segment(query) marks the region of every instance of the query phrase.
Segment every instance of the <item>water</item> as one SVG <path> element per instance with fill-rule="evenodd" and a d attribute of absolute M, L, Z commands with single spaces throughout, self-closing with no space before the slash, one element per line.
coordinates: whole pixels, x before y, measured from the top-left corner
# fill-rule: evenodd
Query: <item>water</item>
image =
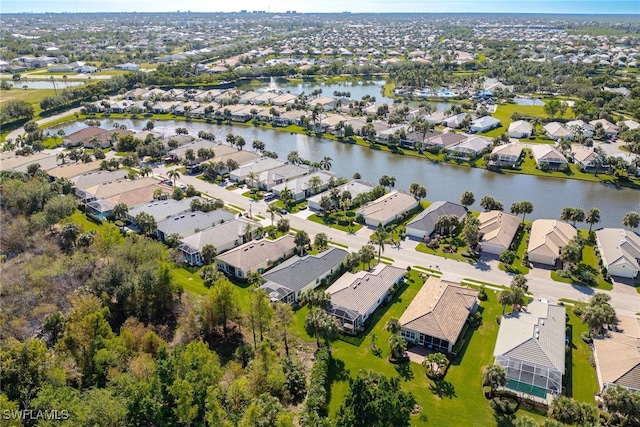
<path fill-rule="evenodd" d="M 357 170 L 364 179 L 374 183 L 384 174 L 396 176 L 396 189 L 407 190 L 411 183 L 418 182 L 427 187 L 427 199 L 432 201 L 443 200 L 458 202 L 462 193 L 468 190 L 473 192 L 477 201 L 472 209 L 481 210 L 478 203 L 482 196 L 489 195 L 502 202 L 507 211 L 513 202 L 527 200 L 534 204 L 534 212 L 526 218 L 558 218 L 563 207 L 578 207 L 586 210 L 593 207 L 601 209 L 601 222 L 596 227 L 621 227 L 622 217 L 631 210 L 640 211 L 640 191 L 627 188 L 617 188 L 597 183 L 514 174 L 502 174 L 468 167 L 434 163 L 419 158 L 374 150 L 364 147 L 295 134 L 254 127 L 239 127 L 168 120 L 156 123 L 154 130 L 168 136 L 173 135 L 176 127 L 186 127 L 194 137 L 201 130 L 215 133 L 216 141 L 224 141 L 228 132 L 243 136 L 247 143 L 246 148 L 250 149 L 252 141 L 258 139 L 265 142 L 267 149 L 278 153 L 283 160 L 290 151 L 297 150 L 301 157 L 318 162 L 325 156 L 332 158 L 332 171 L 350 179 Z M 141 130 L 148 120 L 123 120 L 103 119 L 101 128 L 111 129 L 115 121 L 133 130 Z M 62 126 L 67 135 L 86 126 L 81 122 Z"/>
<path fill-rule="evenodd" d="M 517 97 L 512 100 L 518 105 L 525 106 L 544 106 L 545 104 L 544 102 L 538 99 L 528 98 L 517 98 Z"/>
<path fill-rule="evenodd" d="M 322 95 L 332 97 L 334 92 L 350 92 L 350 99 L 355 100 L 361 100 L 366 94 L 375 98 L 377 102 L 382 102 L 392 104 L 395 99 L 383 96 L 382 89 L 386 81 L 368 81 L 329 83 L 306 82 L 300 83 L 279 83 L 272 77 L 269 84 L 263 87 L 262 90 L 280 90 L 298 95 L 304 92 L 307 96 L 316 89 L 322 89 Z M 430 102 L 427 100 L 414 101 L 408 103 L 412 106 L 417 106 L 421 103 L 428 103 L 432 105 L 436 111 L 448 110 L 453 104 L 446 102 Z"/>
<path fill-rule="evenodd" d="M 9 81 L 9 83 L 13 85 L 14 88 L 19 89 L 23 89 L 26 85 L 28 89 L 54 89 L 53 83 L 49 79 L 48 81 L 40 80 L 34 81 L 28 80 L 27 82 L 23 81 L 17 82 Z M 64 89 L 70 87 L 79 86 L 87 83 L 83 81 L 65 81 L 55 79 L 55 85 L 56 89 Z"/>

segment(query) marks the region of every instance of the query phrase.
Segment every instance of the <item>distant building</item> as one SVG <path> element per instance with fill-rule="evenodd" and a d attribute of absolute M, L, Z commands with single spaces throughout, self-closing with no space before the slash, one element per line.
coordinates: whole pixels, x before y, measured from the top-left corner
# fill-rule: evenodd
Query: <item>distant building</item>
<path fill-rule="evenodd" d="M 216 261 L 217 268 L 232 277 L 243 280 L 247 279 L 250 273 L 256 272 L 260 274 L 292 256 L 295 250 L 294 236 L 288 234 L 272 241 L 265 239 L 250 242 L 229 251 L 221 255 L 217 256 Z"/>

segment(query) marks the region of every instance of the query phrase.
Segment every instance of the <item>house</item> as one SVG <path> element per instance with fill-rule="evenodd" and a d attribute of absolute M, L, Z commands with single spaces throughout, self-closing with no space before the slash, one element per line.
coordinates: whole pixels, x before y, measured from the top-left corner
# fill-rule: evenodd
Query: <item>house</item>
<path fill-rule="evenodd" d="M 246 181 L 251 173 L 259 174 L 265 171 L 284 165 L 285 163 L 280 160 L 267 157 L 262 157 L 242 164 L 236 169 L 230 172 L 230 178 L 232 181 L 239 182 Z"/>
<path fill-rule="evenodd" d="M 640 347 L 638 343 L 640 339 L 640 321 L 635 317 L 618 315 L 615 330 L 607 332 L 605 336 L 593 338 L 594 357 L 600 392 L 604 391 L 607 387 L 617 385 L 624 387 L 634 392 L 640 392 Z"/>
<path fill-rule="evenodd" d="M 219 254 L 237 247 L 247 242 L 251 238 L 247 234 L 247 226 L 254 223 L 238 218 L 227 221 L 221 220 L 216 224 L 200 230 L 193 229 L 194 233 L 189 235 L 189 232 L 185 232 L 185 236 L 180 240 L 181 244 L 178 246 L 178 250 L 182 252 L 186 263 L 193 266 L 202 265 L 203 261 L 201 250 L 207 245 L 213 245 Z M 196 215 L 194 223 L 201 220 L 205 223 L 212 224 L 212 212 L 206 213 L 210 215 Z M 186 221 L 182 230 L 191 230 L 190 225 Z M 165 229 L 163 232 L 169 231 Z"/>
<path fill-rule="evenodd" d="M 573 139 L 573 135 L 562 123 L 556 122 L 551 122 L 544 125 L 543 128 L 547 136 L 552 140 L 559 141 L 564 138 L 571 140 Z"/>
<path fill-rule="evenodd" d="M 466 140 L 468 138 L 465 135 L 453 132 L 447 132 L 428 138 L 423 144 L 423 148 L 427 148 L 430 146 L 434 146 L 441 150 L 454 146 Z"/>
<path fill-rule="evenodd" d="M 270 190 L 275 186 L 309 174 L 310 168 L 304 165 L 296 165 L 287 163 L 260 173 L 257 180 L 257 185 L 260 189 L 266 190 Z M 246 178 L 250 185 L 255 185 L 256 183 L 252 183 L 250 179 Z"/>
<path fill-rule="evenodd" d="M 408 236 L 423 241 L 427 237 L 437 230 L 436 225 L 439 218 L 444 215 L 454 215 L 461 220 L 467 215 L 467 208 L 459 204 L 446 201 L 438 201 L 433 203 L 427 208 L 420 213 L 410 222 L 406 226 L 406 232 Z"/>
<path fill-rule="evenodd" d="M 410 194 L 402 191 L 395 190 L 373 201 L 366 204 L 356 212 L 358 217 L 362 217 L 365 223 L 371 227 L 385 226 L 390 223 L 399 219 L 408 212 L 410 212 L 419 206 L 418 200 Z"/>
<path fill-rule="evenodd" d="M 564 156 L 559 150 L 552 146 L 547 144 L 536 144 L 531 146 L 531 151 L 539 168 L 544 169 L 559 169 L 568 163 L 567 159 Z"/>
<path fill-rule="evenodd" d="M 315 288 L 321 285 L 325 285 L 336 275 L 342 272 L 342 265 L 349 252 L 333 247 L 317 255 L 306 255 L 302 257 L 293 257 L 263 274 L 263 278 L 267 281 L 260 288 L 265 290 L 273 302 L 281 301 L 289 303 L 298 302 L 301 293 Z"/>
<path fill-rule="evenodd" d="M 560 254 L 560 250 L 573 238 L 577 236 L 577 230 L 571 224 L 562 221 L 547 219 L 539 219 L 532 222 L 528 247 L 529 261 L 548 265 L 555 266 Z"/>
<path fill-rule="evenodd" d="M 572 147 L 572 152 L 571 154 L 575 163 L 579 164 L 583 167 L 588 170 L 592 170 L 597 168 L 601 170 L 609 168 L 607 167 L 609 166 L 605 164 L 606 158 L 594 150 L 593 147 L 588 147 L 581 145 L 574 144 Z"/>
<path fill-rule="evenodd" d="M 534 300 L 525 310 L 515 312 L 511 315 L 502 315 L 494 352 L 495 364 L 502 366 L 506 370 L 507 382 L 505 388 L 517 392 L 521 392 L 547 400 L 549 394 L 556 396 L 562 392 L 562 378 L 565 372 L 565 354 L 566 316 L 565 307 Z"/>
<path fill-rule="evenodd" d="M 314 107 L 319 104 L 321 105 L 324 111 L 329 111 L 335 109 L 336 101 L 336 99 L 329 97 L 322 96 L 317 98 L 308 100 L 309 105 L 313 107 Z"/>
<path fill-rule="evenodd" d="M 566 123 L 565 126 L 575 137 L 581 135 L 590 138 L 592 138 L 594 134 L 594 127 L 587 123 L 581 120 L 574 120 Z"/>
<path fill-rule="evenodd" d="M 253 91 L 249 91 L 244 93 L 244 94 L 240 96 L 239 101 L 240 104 L 248 104 L 252 103 L 254 99 L 260 95 L 258 92 Z"/>
<path fill-rule="evenodd" d="M 631 120 L 623 120 L 625 121 L 617 122 L 618 126 L 624 125 L 627 129 L 632 130 L 640 128 L 640 124 L 638 122 Z"/>
<path fill-rule="evenodd" d="M 634 232 L 629 230 L 614 228 L 605 228 L 596 231 L 597 243 L 600 254 L 602 258 L 603 267 L 605 267 L 610 275 L 628 278 L 636 278 L 640 272 L 640 236 Z"/>
<path fill-rule="evenodd" d="M 294 242 L 294 236 L 288 234 L 273 241 L 266 239 L 250 242 L 217 256 L 216 261 L 217 268 L 226 274 L 237 279 L 246 280 L 251 272 L 256 272 L 261 274 L 266 270 L 291 257 L 294 253 L 296 246 Z"/>
<path fill-rule="evenodd" d="M 424 346 L 434 351 L 452 353 L 454 347 L 460 336 L 469 315 L 476 311 L 479 304 L 478 297 L 479 291 L 464 287 L 458 284 L 433 277 L 429 277 L 400 317 L 399 323 L 402 328 L 400 334 L 408 341 L 415 344 Z"/>
<path fill-rule="evenodd" d="M 448 152 L 448 157 L 463 159 L 472 159 L 480 155 L 490 147 L 491 143 L 489 139 L 481 137 L 471 137 L 457 144 L 444 149 Z"/>
<path fill-rule="evenodd" d="M 483 212 L 478 215 L 479 226 L 480 244 L 482 248 L 482 253 L 499 254 L 509 249 L 514 238 L 517 233 L 520 223 L 520 218 L 514 215 L 496 210 Z"/>
<path fill-rule="evenodd" d="M 153 217 L 157 223 L 165 219 L 191 211 L 191 204 L 193 200 L 205 201 L 204 199 L 198 198 L 186 198 L 181 200 L 167 199 L 169 200 L 156 200 L 130 209 L 127 213 L 127 221 L 133 223 L 136 216 L 143 212 Z"/>
<path fill-rule="evenodd" d="M 486 132 L 492 129 L 499 127 L 502 123 L 498 120 L 490 116 L 485 116 L 471 121 L 470 126 L 470 132 L 475 133 Z"/>
<path fill-rule="evenodd" d="M 173 216 L 169 216 L 164 219 L 157 222 L 156 237 L 163 242 L 170 234 L 176 234 L 183 238 L 193 235 L 201 230 L 205 230 L 216 225 L 235 220 L 234 214 L 222 209 L 218 209 L 207 212 L 197 211 L 187 211 Z M 223 251 L 222 247 L 218 250 Z"/>
<path fill-rule="evenodd" d="M 134 71 L 138 71 L 140 67 L 139 66 L 138 64 L 132 63 L 126 63 L 122 64 L 118 64 L 113 67 L 117 70 Z"/>
<path fill-rule="evenodd" d="M 460 113 L 455 115 L 447 117 L 442 120 L 442 124 L 449 128 L 458 128 L 462 127 L 462 124 L 468 115 L 467 113 Z"/>
<path fill-rule="evenodd" d="M 515 167 L 519 162 L 522 155 L 523 150 L 523 146 L 518 143 L 508 143 L 510 144 L 499 145 L 494 148 L 491 153 L 490 159 L 491 165 L 496 165 L 502 167 Z"/>
<path fill-rule="evenodd" d="M 72 147 L 77 147 L 83 145 L 94 137 L 98 138 L 102 133 L 108 132 L 107 130 L 97 127 L 87 127 L 66 136 L 63 140 L 63 146 L 67 148 Z"/>
<path fill-rule="evenodd" d="M 289 104 L 293 104 L 296 100 L 297 99 L 297 95 L 292 94 L 288 93 L 285 93 L 275 98 L 271 99 L 271 104 L 275 106 L 284 106 Z"/>
<path fill-rule="evenodd" d="M 598 120 L 593 120 L 588 123 L 594 128 L 594 131 L 598 124 L 601 124 L 603 128 L 605 136 L 610 137 L 619 135 L 618 134 L 618 126 L 612 123 L 605 119 L 596 119 Z"/>
<path fill-rule="evenodd" d="M 512 138 L 530 138 L 533 132 L 533 128 L 530 122 L 522 120 L 512 122 L 509 126 L 508 131 L 508 136 Z"/>
<path fill-rule="evenodd" d="M 291 191 L 293 199 L 297 202 L 301 201 L 310 196 L 326 190 L 330 179 L 333 178 L 334 180 L 339 179 L 337 175 L 328 171 L 318 171 L 274 186 L 271 190 L 278 198 L 280 194 L 286 187 Z M 317 189 L 311 188 L 310 184 L 311 180 L 316 177 L 320 179 L 320 184 Z"/>
<path fill-rule="evenodd" d="M 362 271 L 355 273 L 346 273 L 333 283 L 326 291 L 331 297 L 331 306 L 327 309 L 328 313 L 337 319 L 342 330 L 347 333 L 356 334 L 364 328 L 364 323 L 377 308 L 389 300 L 391 289 L 403 280 L 404 269 L 386 265 L 381 263 L 376 266 L 372 272 Z"/>
<path fill-rule="evenodd" d="M 375 185 L 360 179 L 356 179 L 338 187 L 340 195 L 346 191 L 347 191 L 352 195 L 352 199 L 356 197 L 360 194 L 366 193 L 370 193 L 374 189 Z M 326 191 L 308 198 L 307 202 L 309 208 L 317 211 L 321 211 L 322 209 L 320 205 L 320 202 L 323 196 L 328 196 L 331 194 L 327 191 Z M 335 206 L 335 202 L 332 202 L 332 205 Z"/>

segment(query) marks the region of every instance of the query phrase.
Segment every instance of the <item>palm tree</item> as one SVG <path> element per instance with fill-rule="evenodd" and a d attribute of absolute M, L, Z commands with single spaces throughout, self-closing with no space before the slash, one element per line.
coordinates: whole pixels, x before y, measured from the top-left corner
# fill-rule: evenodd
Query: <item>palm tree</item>
<path fill-rule="evenodd" d="M 513 291 L 510 289 L 506 289 L 502 291 L 501 291 L 498 296 L 498 301 L 502 306 L 502 314 L 504 314 L 507 305 L 509 305 L 513 304 Z"/>
<path fill-rule="evenodd" d="M 331 303 L 331 298 L 329 294 L 323 291 L 317 290 L 310 290 L 303 292 L 300 296 L 300 304 L 303 305 L 307 305 L 307 304 L 311 307 L 317 307 L 315 308 L 325 309 L 329 307 Z"/>
<path fill-rule="evenodd" d="M 300 255 L 303 256 L 305 247 L 309 245 L 310 241 L 310 239 L 307 233 L 303 230 L 299 230 L 296 234 L 294 238 L 294 242 L 296 246 L 300 248 Z"/>
<path fill-rule="evenodd" d="M 287 187 L 285 187 L 280 193 L 280 199 L 285 207 L 285 208 L 289 206 L 290 201 L 293 199 L 293 195 L 291 190 Z"/>
<path fill-rule="evenodd" d="M 498 387 L 506 385 L 507 381 L 506 371 L 501 365 L 493 364 L 488 366 L 485 370 L 483 374 L 483 385 L 489 386 L 491 389 L 491 395 L 493 396 Z"/>
<path fill-rule="evenodd" d="M 589 234 L 592 230 L 592 226 L 600 222 L 600 210 L 596 208 L 591 208 L 586 212 L 585 217 L 585 222 L 589 224 Z"/>
<path fill-rule="evenodd" d="M 151 166 L 149 165 L 145 165 L 142 169 L 141 171 L 143 176 L 147 177 L 145 176 L 151 175 L 153 174 L 153 170 Z"/>
<path fill-rule="evenodd" d="M 247 174 L 247 179 L 249 182 L 251 187 L 255 187 L 257 182 L 258 182 L 258 178 L 259 178 L 257 173 L 253 171 L 252 171 Z"/>
<path fill-rule="evenodd" d="M 631 229 L 633 228 L 637 228 L 640 224 L 640 214 L 637 213 L 639 212 L 632 211 L 624 215 L 622 222 L 623 226 L 627 227 Z"/>
<path fill-rule="evenodd" d="M 324 320 L 325 315 L 326 317 L 326 312 L 318 308 L 312 308 L 306 317 L 305 323 L 308 328 L 312 330 L 313 334 L 315 335 L 317 348 L 321 347 L 320 346 L 320 325 Z"/>
<path fill-rule="evenodd" d="M 371 267 L 370 264 L 375 258 L 375 249 L 373 245 L 369 244 L 367 244 L 360 249 L 358 253 L 361 262 L 367 265 L 367 266 L 368 271 Z"/>
<path fill-rule="evenodd" d="M 581 317 L 582 321 L 588 324 L 589 328 L 589 334 L 599 334 L 605 325 L 612 324 L 615 320 L 615 310 L 608 304 L 599 304 L 595 305 L 589 305 L 585 307 Z"/>
<path fill-rule="evenodd" d="M 418 183 L 412 183 L 409 188 L 409 193 L 413 195 L 417 200 L 419 200 L 425 197 L 426 197 L 427 192 L 426 187 Z"/>
<path fill-rule="evenodd" d="M 112 211 L 112 213 L 113 217 L 117 220 L 123 220 L 125 219 L 128 212 L 128 206 L 124 203 L 117 203 Z"/>
<path fill-rule="evenodd" d="M 443 353 L 436 352 L 428 355 L 423 361 L 422 365 L 426 372 L 431 374 L 432 377 L 439 378 L 442 376 L 442 368 L 446 366 L 447 358 Z"/>
<path fill-rule="evenodd" d="M 390 347 L 391 355 L 391 359 L 398 359 L 402 358 L 407 347 L 406 339 L 400 335 L 392 334 L 389 338 L 388 342 Z"/>
<path fill-rule="evenodd" d="M 385 243 L 389 243 L 390 235 L 380 224 L 375 233 L 371 236 L 371 240 L 374 244 L 378 245 L 378 259 L 377 263 L 379 264 L 381 259 L 381 253 L 384 252 Z"/>
<path fill-rule="evenodd" d="M 176 182 L 179 177 L 180 179 L 180 174 L 178 170 L 176 169 L 171 169 L 173 170 L 169 170 L 167 173 L 168 178 L 172 180 L 174 187 L 176 184 Z"/>
<path fill-rule="evenodd" d="M 385 330 L 393 334 L 398 334 L 401 330 L 402 328 L 397 318 L 391 318 L 386 322 L 385 326 Z"/>
<path fill-rule="evenodd" d="M 516 215 L 523 214 L 523 217 L 522 222 L 524 223 L 526 215 L 527 214 L 529 214 L 533 212 L 533 204 L 529 201 L 522 201 L 520 202 L 516 202 L 512 204 L 511 209 L 511 213 L 516 214 Z"/>
<path fill-rule="evenodd" d="M 573 238 L 568 244 L 561 248 L 559 257 L 561 261 L 565 264 L 565 269 L 575 265 L 579 263 L 582 258 L 582 248 L 580 244 Z"/>
<path fill-rule="evenodd" d="M 327 156 L 325 156 L 320 162 L 321 168 L 325 170 L 330 170 L 332 166 L 331 162 L 333 159 Z"/>
<path fill-rule="evenodd" d="M 475 198 L 473 192 L 469 191 L 465 191 L 461 196 L 460 201 L 461 204 L 467 208 L 475 203 Z"/>
<path fill-rule="evenodd" d="M 313 176 L 309 179 L 308 184 L 308 189 L 314 194 L 316 194 L 322 186 L 323 182 L 321 178 L 318 176 Z"/>
<path fill-rule="evenodd" d="M 269 204 L 266 210 L 266 212 L 270 214 L 271 224 L 272 227 L 274 224 L 274 219 L 276 214 L 281 216 L 280 211 L 280 209 L 274 204 Z"/>

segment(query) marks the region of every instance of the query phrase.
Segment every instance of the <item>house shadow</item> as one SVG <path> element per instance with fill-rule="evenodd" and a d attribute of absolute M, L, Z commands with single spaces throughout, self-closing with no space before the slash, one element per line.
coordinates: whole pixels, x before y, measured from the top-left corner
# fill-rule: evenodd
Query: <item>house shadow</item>
<path fill-rule="evenodd" d="M 483 271 L 489 271 L 492 269 L 490 265 L 482 258 L 479 258 L 475 264 L 475 268 L 478 270 Z"/>
<path fill-rule="evenodd" d="M 429 387 L 432 393 L 436 395 L 440 398 L 444 398 L 446 397 L 450 399 L 457 397 L 456 395 L 455 388 L 453 384 L 443 379 L 441 379 L 432 383 Z"/>
<path fill-rule="evenodd" d="M 327 402 L 331 401 L 332 388 L 332 384 L 339 381 L 341 382 L 348 381 L 350 376 L 350 371 L 345 369 L 345 364 L 341 359 L 331 358 L 329 365 L 326 390 L 327 392 Z"/>
<path fill-rule="evenodd" d="M 483 323 L 480 323 L 480 325 L 476 327 L 470 327 L 466 328 L 466 331 L 462 339 L 464 339 L 462 346 L 455 356 L 451 362 L 451 365 L 456 366 L 460 365 L 466 351 L 472 338 L 474 333 L 478 330 L 483 327 Z M 483 306 L 479 306 L 476 311 L 481 314 L 485 311 Z M 454 348 L 455 351 L 455 345 Z"/>

